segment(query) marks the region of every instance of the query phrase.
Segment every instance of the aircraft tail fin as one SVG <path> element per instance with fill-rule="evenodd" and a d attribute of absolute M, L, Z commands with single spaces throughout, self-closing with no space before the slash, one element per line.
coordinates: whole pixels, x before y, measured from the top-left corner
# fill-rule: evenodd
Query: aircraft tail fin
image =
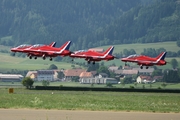
<path fill-rule="evenodd" d="M 111 55 L 112 55 L 114 48 L 114 46 L 109 47 L 104 53 L 104 56 Z"/>
<path fill-rule="evenodd" d="M 56 46 L 56 42 L 52 42 L 52 43 L 48 45 L 51 47 L 55 47 Z"/>
<path fill-rule="evenodd" d="M 72 41 L 68 41 L 60 47 L 60 49 L 67 50 L 69 50 L 71 42 Z"/>
<path fill-rule="evenodd" d="M 164 60 L 166 56 L 167 52 L 163 52 L 156 57 L 157 61 Z"/>

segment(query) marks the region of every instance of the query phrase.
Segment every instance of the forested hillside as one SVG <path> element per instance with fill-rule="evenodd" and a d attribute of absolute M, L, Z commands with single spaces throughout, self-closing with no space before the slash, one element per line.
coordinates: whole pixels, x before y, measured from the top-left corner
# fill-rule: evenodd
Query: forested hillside
<path fill-rule="evenodd" d="M 128 43 L 137 43 L 135 42 L 144 43 L 150 42 L 169 41 L 177 41 L 180 37 L 179 33 L 180 29 L 180 18 L 179 20 L 180 13 L 179 0 L 0 0 L 0 44 L 10 46 L 14 46 L 25 43 L 35 44 L 36 43 L 41 43 L 48 44 L 53 41 L 56 41 L 58 46 L 69 40 L 73 40 L 72 49 L 81 49 L 100 46 L 104 45 Z"/>

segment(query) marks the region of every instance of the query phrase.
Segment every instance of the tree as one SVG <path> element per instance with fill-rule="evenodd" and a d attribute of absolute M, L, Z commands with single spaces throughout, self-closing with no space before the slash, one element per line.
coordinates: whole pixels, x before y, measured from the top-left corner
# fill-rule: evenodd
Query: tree
<path fill-rule="evenodd" d="M 59 79 L 63 79 L 65 75 L 64 74 L 61 70 L 59 73 L 58 71 L 58 76 L 57 76 Z"/>
<path fill-rule="evenodd" d="M 180 46 L 180 41 L 179 39 L 176 43 L 179 48 Z"/>
<path fill-rule="evenodd" d="M 166 71 L 164 72 L 163 81 L 169 83 L 178 83 L 180 79 L 179 78 L 178 71 L 176 70 L 168 70 L 170 71 Z"/>
<path fill-rule="evenodd" d="M 98 73 L 106 73 L 109 77 L 110 75 L 110 73 L 107 67 L 105 66 L 100 66 L 98 70 Z"/>
<path fill-rule="evenodd" d="M 50 82 L 46 80 L 43 80 L 42 83 L 43 86 L 49 86 Z"/>
<path fill-rule="evenodd" d="M 59 68 L 55 65 L 53 64 L 52 63 L 49 67 L 50 70 L 57 69 Z"/>
<path fill-rule="evenodd" d="M 161 69 L 157 69 L 152 72 L 152 76 L 158 76 L 162 75 L 162 70 Z"/>
<path fill-rule="evenodd" d="M 112 83 L 106 83 L 106 86 L 109 87 L 113 87 Z"/>
<path fill-rule="evenodd" d="M 171 63 L 171 64 L 174 69 L 178 67 L 178 63 L 176 59 L 172 59 L 170 63 Z"/>
<path fill-rule="evenodd" d="M 125 77 L 124 80 L 123 80 L 125 84 L 128 84 L 132 83 L 132 77 Z"/>
<path fill-rule="evenodd" d="M 72 81 L 75 82 L 79 82 L 79 77 L 77 76 L 73 77 L 72 76 Z"/>
<path fill-rule="evenodd" d="M 24 87 L 25 85 L 28 90 L 30 87 L 30 90 L 34 82 L 33 79 L 32 79 L 29 77 L 25 77 L 22 81 L 22 85 L 23 83 Z"/>

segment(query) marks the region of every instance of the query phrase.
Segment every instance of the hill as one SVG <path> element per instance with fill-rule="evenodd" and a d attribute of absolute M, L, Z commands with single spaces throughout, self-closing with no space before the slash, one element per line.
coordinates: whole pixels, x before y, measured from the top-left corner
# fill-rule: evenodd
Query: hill
<path fill-rule="evenodd" d="M 71 49 L 73 50 L 78 49 L 83 49 L 93 47 L 108 45 L 139 43 L 151 43 L 156 42 L 175 41 L 179 40 L 180 36 L 179 31 L 180 33 L 179 26 L 180 28 L 179 0 L 109 0 L 91 0 L 87 1 L 81 0 L 53 0 L 53 2 L 50 0 L 33 0 L 29 1 L 21 0 L 22 1 L 16 0 L 11 1 L 5 0 L 0 2 L 0 13 L 1 17 L 0 22 L 0 44 L 5 45 L 12 46 L 16 46 L 20 44 L 26 43 L 33 44 L 37 43 L 48 44 L 53 41 L 57 41 L 57 46 L 59 46 L 68 40 L 72 40 L 73 42 Z"/>

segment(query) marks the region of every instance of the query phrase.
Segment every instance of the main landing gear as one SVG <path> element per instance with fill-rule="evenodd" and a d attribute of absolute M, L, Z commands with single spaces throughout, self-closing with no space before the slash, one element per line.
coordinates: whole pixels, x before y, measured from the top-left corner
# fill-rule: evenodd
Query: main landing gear
<path fill-rule="evenodd" d="M 143 66 L 140 66 L 141 69 L 143 69 Z M 146 66 L 146 70 L 147 69 L 150 67 Z"/>

